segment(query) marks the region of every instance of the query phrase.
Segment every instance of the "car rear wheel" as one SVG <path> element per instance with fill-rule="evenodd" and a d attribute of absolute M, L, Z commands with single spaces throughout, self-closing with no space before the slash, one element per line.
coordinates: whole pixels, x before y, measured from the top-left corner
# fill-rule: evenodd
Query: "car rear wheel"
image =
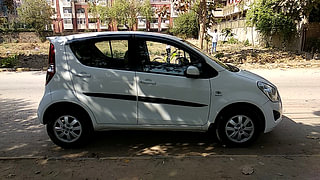
<path fill-rule="evenodd" d="M 257 138 L 261 131 L 260 132 L 259 124 L 261 121 L 259 117 L 255 112 L 250 109 L 245 108 L 241 108 L 241 109 L 234 110 L 230 110 L 222 114 L 219 118 L 220 120 L 217 127 L 216 132 L 218 139 L 223 143 L 229 146 L 246 146 L 250 144 Z"/>
<path fill-rule="evenodd" d="M 60 111 L 59 113 L 55 112 L 51 119 L 47 125 L 47 132 L 50 138 L 55 144 L 64 148 L 68 148 L 77 147 L 84 145 L 87 143 L 89 138 L 92 133 L 92 127 L 90 123 L 89 124 L 89 120 L 88 116 L 83 113 L 75 112 L 68 112 Z"/>

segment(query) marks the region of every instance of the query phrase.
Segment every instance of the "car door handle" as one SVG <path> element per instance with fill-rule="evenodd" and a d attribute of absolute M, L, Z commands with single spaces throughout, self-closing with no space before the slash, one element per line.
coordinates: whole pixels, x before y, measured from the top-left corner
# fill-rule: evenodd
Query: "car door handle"
<path fill-rule="evenodd" d="M 91 76 L 91 74 L 83 73 L 84 72 L 80 73 L 75 73 L 75 76 L 83 78 L 90 78 Z"/>
<path fill-rule="evenodd" d="M 142 84 L 151 85 L 156 85 L 156 82 L 153 81 L 149 79 L 145 79 L 147 80 L 142 80 L 138 81 Z"/>

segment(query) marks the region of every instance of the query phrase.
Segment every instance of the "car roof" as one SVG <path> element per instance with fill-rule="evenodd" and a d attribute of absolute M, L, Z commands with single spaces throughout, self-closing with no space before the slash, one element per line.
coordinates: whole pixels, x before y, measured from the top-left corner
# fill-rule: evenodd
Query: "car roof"
<path fill-rule="evenodd" d="M 178 41 L 182 41 L 182 39 L 177 37 L 165 34 L 159 33 L 150 32 L 132 31 L 110 31 L 106 32 L 99 32 L 83 33 L 70 35 L 64 36 L 56 36 L 46 38 L 49 39 L 51 41 L 56 41 L 60 42 L 69 43 L 77 41 L 81 41 L 83 40 L 97 38 L 102 37 L 117 36 L 126 35 L 130 35 L 135 36 L 135 35 L 147 37 L 153 37 L 164 38 Z"/>

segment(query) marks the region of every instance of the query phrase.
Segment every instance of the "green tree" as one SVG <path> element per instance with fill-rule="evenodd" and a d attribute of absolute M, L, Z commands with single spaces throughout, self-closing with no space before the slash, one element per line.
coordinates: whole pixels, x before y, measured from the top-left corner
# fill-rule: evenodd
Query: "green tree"
<path fill-rule="evenodd" d="M 276 7 L 278 3 L 278 0 L 257 0 L 256 2 L 252 4 L 250 9 L 247 14 L 247 25 L 252 26 L 256 26 L 257 30 L 261 33 L 266 37 L 271 36 L 275 34 L 279 34 L 286 39 L 288 39 L 294 34 L 296 29 L 294 19 L 287 15 L 282 11 L 278 9 L 273 8 Z"/>
<path fill-rule="evenodd" d="M 234 35 L 234 33 L 232 33 L 232 29 L 230 28 L 224 28 L 226 29 L 222 29 L 222 31 L 220 32 L 225 33 L 224 42 L 225 42 L 227 37 L 233 37 Z"/>
<path fill-rule="evenodd" d="M 320 0 L 277 0 L 276 2 L 275 0 L 274 10 L 278 11 L 280 10 L 287 16 L 291 17 L 292 19 L 300 21 L 305 19 L 307 23 L 310 14 L 314 9 L 318 8 L 319 4 L 320 4 Z"/>
<path fill-rule="evenodd" d="M 117 30 L 118 23 L 119 24 L 124 25 L 129 30 L 135 30 L 135 29 L 137 22 L 137 18 L 139 14 L 141 9 L 141 5 L 139 1 L 135 0 L 116 0 L 114 1 L 113 1 L 112 5 L 108 7 L 108 6 L 97 5 L 91 4 L 89 10 L 92 13 L 97 17 L 103 22 L 109 24 L 111 24 L 111 29 L 113 30 Z"/>
<path fill-rule="evenodd" d="M 124 0 L 115 0 L 113 5 L 108 9 L 109 13 L 108 14 L 111 19 L 119 24 L 125 25 L 128 30 L 134 30 L 137 23 L 137 18 L 139 14 L 141 6 L 139 2 L 136 0 L 128 0 L 130 1 Z"/>
<path fill-rule="evenodd" d="M 150 3 L 150 0 L 144 0 L 143 4 L 141 6 L 140 11 L 140 15 L 146 19 L 147 28 L 146 26 L 147 31 L 150 31 L 150 21 L 152 20 L 152 16 L 153 17 L 155 12 L 153 10 Z"/>
<path fill-rule="evenodd" d="M 255 26 L 265 37 L 269 37 L 275 34 L 281 35 L 286 40 L 290 39 L 297 31 L 300 23 L 304 24 L 308 23 L 308 19 L 311 11 L 315 8 L 320 4 L 320 0 L 256 0 L 251 6 L 247 14 L 247 26 Z"/>
<path fill-rule="evenodd" d="M 15 9 L 15 8 L 13 0 L 3 0 L 3 4 L 7 7 L 8 11 L 8 13 L 13 13 Z"/>
<path fill-rule="evenodd" d="M 160 7 L 156 9 L 156 13 L 158 17 L 158 31 L 159 33 L 162 29 L 161 30 L 161 25 L 162 19 L 166 17 L 170 17 L 170 12 L 169 7 L 165 6 L 161 6 L 163 7 Z"/>
<path fill-rule="evenodd" d="M 199 35 L 198 37 L 200 48 L 203 49 L 203 44 L 205 37 L 206 32 L 217 20 L 212 12 L 217 8 L 221 6 L 222 0 L 207 1 L 203 0 L 197 0 L 194 4 L 192 8 L 194 12 L 195 11 L 197 13 L 200 27 L 199 28 Z"/>
<path fill-rule="evenodd" d="M 180 37 L 187 38 L 193 38 L 198 36 L 199 27 L 198 18 L 197 14 L 193 11 L 192 11 L 185 13 L 176 18 L 174 22 L 175 24 L 174 28 L 172 29 L 172 33 L 175 35 L 182 36 Z"/>
<path fill-rule="evenodd" d="M 172 0 L 173 7 L 174 11 L 178 14 L 183 14 L 190 11 L 191 7 L 193 3 L 193 0 Z"/>
<path fill-rule="evenodd" d="M 99 8 L 96 4 L 92 2 L 88 2 L 89 8 L 88 7 L 89 14 L 90 12 L 95 19 L 96 19 L 97 23 L 99 23 L 100 19 Z"/>
<path fill-rule="evenodd" d="M 24 0 L 22 4 L 18 9 L 18 14 L 21 21 L 26 24 L 34 28 L 37 33 L 40 33 L 46 30 L 47 30 L 47 28 L 51 27 L 52 20 L 51 17 L 53 14 L 53 9 L 49 6 L 45 0 Z"/>
<path fill-rule="evenodd" d="M 137 17 L 138 17 L 141 11 L 142 5 L 140 2 L 141 1 L 135 0 L 130 0 L 126 2 L 129 2 L 128 16 L 127 14 L 126 18 L 127 16 L 126 27 L 130 30 L 136 30 L 138 21 L 137 22 Z"/>

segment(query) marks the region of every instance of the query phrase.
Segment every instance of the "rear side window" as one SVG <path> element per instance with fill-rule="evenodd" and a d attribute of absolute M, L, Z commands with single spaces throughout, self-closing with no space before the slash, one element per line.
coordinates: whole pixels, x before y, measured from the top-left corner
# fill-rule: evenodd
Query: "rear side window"
<path fill-rule="evenodd" d="M 70 46 L 74 54 L 80 62 L 84 65 L 94 67 L 102 68 L 123 69 L 130 69 L 129 64 L 129 40 L 89 40 L 89 41 L 74 42 Z"/>
<path fill-rule="evenodd" d="M 95 45 L 99 50 L 100 51 L 106 56 L 110 58 L 116 59 L 120 59 L 124 60 L 126 57 L 126 52 L 128 52 L 128 41 L 126 40 L 111 40 L 107 41 L 103 41 L 95 43 Z"/>

